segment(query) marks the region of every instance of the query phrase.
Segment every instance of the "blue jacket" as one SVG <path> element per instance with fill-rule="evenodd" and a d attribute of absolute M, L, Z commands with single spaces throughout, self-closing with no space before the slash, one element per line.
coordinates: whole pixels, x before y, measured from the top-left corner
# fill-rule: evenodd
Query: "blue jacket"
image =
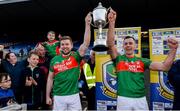
<path fill-rule="evenodd" d="M 36 109 L 41 106 L 43 101 L 41 100 L 45 100 L 41 97 L 46 97 L 42 94 L 45 94 L 46 82 L 44 75 L 42 72 L 42 70 L 38 67 L 34 68 L 33 72 L 29 67 L 27 67 L 22 71 L 23 75 L 22 73 L 23 77 L 23 81 L 24 89 L 23 87 L 24 102 L 27 103 L 27 107 L 29 111 L 29 109 L 32 110 Z M 25 86 L 26 77 L 31 77 L 37 82 L 37 86 L 31 85 L 33 86 Z"/>
<path fill-rule="evenodd" d="M 0 88 L 0 106 L 3 107 L 7 106 L 7 102 L 11 99 L 15 100 L 13 99 L 15 99 L 14 94 L 12 90 L 13 89 L 4 89 Z"/>

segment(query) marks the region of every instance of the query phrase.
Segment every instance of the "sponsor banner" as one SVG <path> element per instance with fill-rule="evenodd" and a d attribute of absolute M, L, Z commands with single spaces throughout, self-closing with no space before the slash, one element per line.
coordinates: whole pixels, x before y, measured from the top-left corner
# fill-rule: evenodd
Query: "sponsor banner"
<path fill-rule="evenodd" d="M 96 67 L 96 98 L 96 102 L 97 110 L 116 110 L 116 102 L 117 94 L 116 96 L 117 88 L 117 83 L 116 79 L 115 68 L 112 61 L 111 60 L 109 55 L 96 55 L 96 62 L 97 60 Z"/>
<path fill-rule="evenodd" d="M 168 75 L 167 72 L 159 71 L 150 71 L 150 93 L 150 109 L 153 110 L 171 110 L 173 105 L 173 103 L 172 105 L 174 93 L 173 92 L 173 88 L 169 82 L 167 76 Z M 153 61 L 160 61 L 158 62 L 164 61 L 167 56 L 169 49 L 168 45 L 167 44 L 167 39 L 171 37 L 176 38 L 180 44 L 180 28 L 165 28 L 163 29 L 155 29 L 149 30 L 150 54 L 150 59 Z M 180 45 L 177 50 L 176 57 L 176 59 L 180 58 Z"/>

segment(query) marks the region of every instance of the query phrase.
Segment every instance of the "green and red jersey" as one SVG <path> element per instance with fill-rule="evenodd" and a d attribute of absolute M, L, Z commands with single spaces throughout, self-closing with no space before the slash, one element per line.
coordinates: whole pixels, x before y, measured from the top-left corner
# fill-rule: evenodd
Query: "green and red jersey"
<path fill-rule="evenodd" d="M 55 40 L 51 42 L 48 41 L 43 43 L 42 44 L 47 51 L 49 56 L 52 57 L 53 57 L 59 54 L 60 45 L 60 41 L 56 40 Z"/>
<path fill-rule="evenodd" d="M 121 56 L 116 56 L 118 57 L 114 60 L 116 61 L 115 64 L 117 73 L 118 81 L 118 96 L 119 96 L 131 97 L 136 98 L 145 96 L 145 90 L 144 77 L 144 73 L 145 69 L 149 68 L 150 64 L 151 64 L 151 60 L 144 58 L 136 57 L 136 56 L 132 58 L 127 58 L 126 55 L 119 55 Z"/>
<path fill-rule="evenodd" d="M 78 85 L 78 80 L 80 73 L 80 63 L 82 58 L 81 57 L 78 51 L 76 52 L 71 52 L 70 56 L 67 57 L 63 57 L 61 53 L 60 55 L 54 57 L 51 61 L 50 66 L 50 71 L 53 72 L 54 72 L 54 78 L 53 91 L 53 95 L 57 95 L 61 96 L 66 95 L 70 95 L 75 94 L 79 92 Z"/>

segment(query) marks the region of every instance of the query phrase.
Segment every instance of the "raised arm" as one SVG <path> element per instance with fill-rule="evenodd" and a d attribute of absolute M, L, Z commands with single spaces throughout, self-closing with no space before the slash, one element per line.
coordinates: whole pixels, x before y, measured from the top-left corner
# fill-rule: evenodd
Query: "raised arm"
<path fill-rule="evenodd" d="M 91 36 L 90 23 L 91 25 L 92 18 L 90 13 L 88 13 L 85 19 L 85 29 L 84 38 L 83 45 L 82 43 L 79 49 L 79 52 L 81 56 L 84 56 L 86 52 L 86 51 L 88 48 L 90 44 Z"/>
<path fill-rule="evenodd" d="M 115 32 L 115 27 L 116 15 L 117 15 L 115 11 L 111 9 L 108 15 L 109 25 L 107 36 L 107 43 L 110 53 L 110 54 L 113 60 L 114 59 L 117 57 L 118 53 L 114 43 L 115 43 L 115 39 L 114 36 L 115 38 L 114 30 Z"/>
<path fill-rule="evenodd" d="M 168 45 L 170 49 L 169 53 L 164 62 L 152 62 L 149 67 L 151 70 L 155 70 L 168 71 L 170 68 L 172 64 L 175 57 L 178 46 L 178 41 L 177 40 L 173 38 L 169 38 L 167 41 Z"/>

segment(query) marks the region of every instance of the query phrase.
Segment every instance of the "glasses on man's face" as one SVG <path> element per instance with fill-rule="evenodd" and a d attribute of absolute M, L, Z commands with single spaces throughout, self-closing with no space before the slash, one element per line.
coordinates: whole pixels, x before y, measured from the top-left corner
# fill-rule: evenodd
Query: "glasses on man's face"
<path fill-rule="evenodd" d="M 11 81 L 11 79 L 7 79 L 9 80 L 5 80 L 1 82 L 0 83 L 7 83 Z"/>

